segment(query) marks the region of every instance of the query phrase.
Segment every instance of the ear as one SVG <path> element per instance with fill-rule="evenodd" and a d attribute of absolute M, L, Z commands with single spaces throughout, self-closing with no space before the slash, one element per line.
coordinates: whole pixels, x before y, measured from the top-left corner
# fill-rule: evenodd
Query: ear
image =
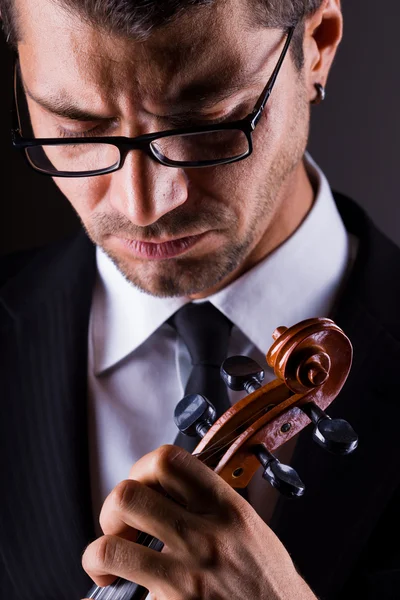
<path fill-rule="evenodd" d="M 325 87 L 332 64 L 339 44 L 342 38 L 343 28 L 343 19 L 340 0 L 323 0 L 322 4 L 318 10 L 306 20 L 305 25 L 304 43 L 305 71 L 306 81 L 310 102 L 316 97 L 315 84 L 320 83 Z"/>

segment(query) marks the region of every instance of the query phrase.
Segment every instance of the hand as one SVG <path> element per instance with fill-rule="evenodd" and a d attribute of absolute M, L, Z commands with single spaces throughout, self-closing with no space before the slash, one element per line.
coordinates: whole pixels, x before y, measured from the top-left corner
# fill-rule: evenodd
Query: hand
<path fill-rule="evenodd" d="M 100 524 L 105 535 L 95 541 L 86 548 L 82 560 L 83 567 L 98 586 L 110 585 L 118 576 L 146 587 L 156 600 L 316 600 L 315 596 L 298 574 L 289 555 L 280 541 L 246 501 L 216 474 L 198 459 L 176 446 L 163 446 L 139 460 L 132 468 L 128 479 L 119 483 L 105 500 L 100 516 Z M 139 529 L 163 541 L 165 545 L 161 553 L 149 549 L 134 543 Z"/>

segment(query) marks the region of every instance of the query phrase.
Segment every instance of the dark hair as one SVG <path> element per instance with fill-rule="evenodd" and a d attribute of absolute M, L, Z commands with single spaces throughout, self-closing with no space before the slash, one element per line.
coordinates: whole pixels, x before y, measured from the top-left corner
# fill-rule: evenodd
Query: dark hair
<path fill-rule="evenodd" d="M 72 12 L 76 12 L 83 18 L 93 25 L 98 26 L 113 34 L 131 37 L 138 40 L 146 40 L 153 30 L 169 24 L 185 12 L 199 8 L 213 5 L 224 0 L 53 0 L 53 2 Z M 314 13 L 320 6 L 323 0 L 247 0 L 249 7 L 249 22 L 267 27 L 286 28 L 295 25 Z M 18 31 L 18 24 L 14 0 L 0 0 L 0 10 L 2 14 L 3 27 L 7 40 L 11 45 L 15 46 L 19 38 Z M 304 28 L 300 26 L 292 43 L 292 52 L 296 65 L 300 71 L 303 65 L 302 43 Z"/>

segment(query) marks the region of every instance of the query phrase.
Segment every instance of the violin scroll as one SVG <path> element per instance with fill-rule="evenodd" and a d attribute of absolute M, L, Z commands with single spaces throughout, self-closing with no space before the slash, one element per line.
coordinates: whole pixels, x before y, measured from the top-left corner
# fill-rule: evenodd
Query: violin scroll
<path fill-rule="evenodd" d="M 332 419 L 324 412 L 340 391 L 346 380 L 352 361 L 352 350 L 351 343 L 340 328 L 331 319 L 307 319 L 291 328 L 278 327 L 273 334 L 274 341 L 266 356 L 267 364 L 275 370 L 276 379 L 263 386 L 264 369 L 249 357 L 231 357 L 222 365 L 221 376 L 231 389 L 246 391 L 248 395 L 233 406 L 217 420 L 214 407 L 204 396 L 193 394 L 184 398 L 175 409 L 175 421 L 181 431 L 190 435 L 198 435 L 202 438 L 194 453 L 203 462 L 209 466 L 234 488 L 245 488 L 261 464 L 264 469 L 263 477 L 287 497 L 296 498 L 304 494 L 305 486 L 294 469 L 281 463 L 273 456 L 272 451 L 285 443 L 310 423 L 314 423 L 313 439 L 325 449 L 338 454 L 348 454 L 357 447 L 358 438 L 351 426 L 341 419 Z M 110 586 L 103 588 L 95 586 L 90 590 L 88 598 L 126 598 L 142 600 L 147 594 L 147 590 L 137 584 L 119 579 Z M 137 542 L 157 550 L 163 547 L 162 542 L 143 533 L 138 536 Z"/>
<path fill-rule="evenodd" d="M 295 394 L 303 394 L 326 383 L 331 387 L 331 392 L 336 397 L 347 378 L 352 360 L 352 347 L 350 342 L 343 332 L 331 319 L 325 318 L 308 319 L 289 328 L 283 327 L 277 328 L 273 334 L 274 341 L 266 356 L 266 360 L 269 366 L 273 368 L 277 377 L 283 381 Z"/>
<path fill-rule="evenodd" d="M 350 454 L 358 445 L 357 435 L 348 423 L 341 419 L 332 419 L 324 412 L 338 394 L 346 381 L 352 361 L 352 346 L 344 332 L 330 319 L 319 318 L 306 320 L 290 328 L 280 327 L 273 334 L 274 341 L 266 356 L 267 363 L 275 370 L 276 380 L 262 386 L 264 371 L 262 367 L 247 357 L 231 357 L 224 362 L 221 369 L 221 376 L 231 389 L 247 391 L 248 395 L 233 406 L 210 427 L 193 453 L 214 470 L 235 488 L 246 487 L 263 461 L 258 455 L 261 447 L 272 456 L 271 461 L 276 460 L 271 453 L 306 427 L 310 422 L 314 423 L 313 439 L 326 450 L 339 454 Z M 271 483 L 285 492 L 283 472 L 289 467 L 282 465 L 283 469 L 276 468 L 277 477 L 269 476 Z"/>

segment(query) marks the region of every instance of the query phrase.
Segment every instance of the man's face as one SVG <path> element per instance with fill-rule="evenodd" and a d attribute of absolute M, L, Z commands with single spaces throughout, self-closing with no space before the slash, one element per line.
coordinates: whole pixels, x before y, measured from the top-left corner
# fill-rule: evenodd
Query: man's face
<path fill-rule="evenodd" d="M 203 296 L 220 287 L 261 259 L 280 241 L 279 226 L 292 205 L 290 199 L 296 192 L 296 182 L 308 135 L 309 105 L 303 78 L 296 70 L 288 53 L 271 97 L 253 136 L 254 153 L 246 160 L 228 165 L 198 169 L 175 169 L 158 164 L 137 149 L 130 152 L 122 169 L 111 174 L 86 178 L 55 178 L 56 183 L 72 204 L 92 240 L 109 255 L 127 279 L 151 294 L 162 296 Z M 135 136 L 176 127 L 173 119 L 191 111 L 185 122 L 189 126 L 200 121 L 204 123 L 226 116 L 228 120 L 241 119 L 250 112 L 269 78 L 283 47 L 285 34 L 278 30 L 246 26 L 246 3 L 234 0 L 184 15 L 171 26 L 154 33 L 145 43 L 112 36 L 83 22 L 81 17 L 66 12 L 51 0 L 17 0 L 22 34 L 19 50 L 22 75 L 29 96 L 28 102 L 35 137 L 56 137 L 63 135 Z M 239 84 L 239 91 L 205 109 L 200 100 L 210 100 L 213 91 L 227 89 L 232 83 Z M 66 104 L 70 117 L 56 114 Z M 79 118 L 79 112 L 93 116 Z"/>

